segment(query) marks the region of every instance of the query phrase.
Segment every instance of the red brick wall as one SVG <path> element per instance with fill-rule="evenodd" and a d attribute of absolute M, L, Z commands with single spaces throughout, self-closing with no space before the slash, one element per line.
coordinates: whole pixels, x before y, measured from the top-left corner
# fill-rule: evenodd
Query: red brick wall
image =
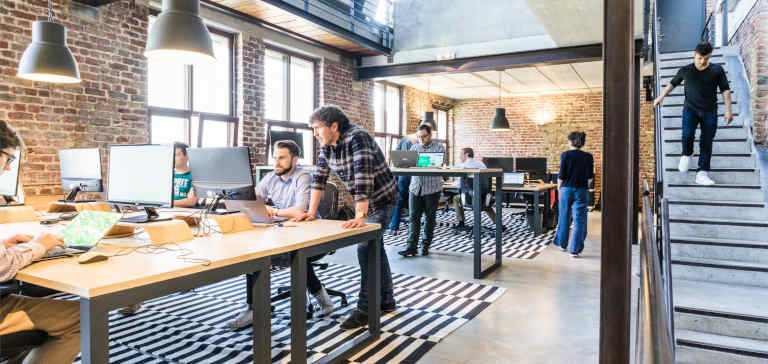
<path fill-rule="evenodd" d="M 352 59 L 342 59 L 341 63 L 326 59 L 321 62 L 320 69 L 320 82 L 319 101 L 320 105 L 334 104 L 342 108 L 349 118 L 351 122 L 360 126 L 373 133 L 375 119 L 373 105 L 373 97 L 374 81 L 357 81 Z"/>
<path fill-rule="evenodd" d="M 259 39 L 246 35 L 237 37 L 236 54 L 236 61 L 240 70 L 237 74 L 237 94 L 239 115 L 241 123 L 240 127 L 242 138 L 242 145 L 250 147 L 251 155 L 251 162 L 255 165 L 264 165 L 267 161 L 267 155 L 266 124 L 264 120 L 264 56 L 265 52 L 264 45 Z"/>

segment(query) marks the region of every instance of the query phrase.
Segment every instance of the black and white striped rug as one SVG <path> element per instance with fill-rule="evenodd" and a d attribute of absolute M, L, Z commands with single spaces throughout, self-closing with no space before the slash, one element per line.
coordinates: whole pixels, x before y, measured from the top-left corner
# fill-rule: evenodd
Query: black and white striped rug
<path fill-rule="evenodd" d="M 245 278 L 239 277 L 208 286 L 144 302 L 141 310 L 133 316 L 124 316 L 116 312 L 110 313 L 110 363 L 252 363 L 252 337 L 250 328 L 232 332 L 225 324 L 239 315 L 245 308 Z M 353 357 L 348 363 L 414 363 L 446 336 L 476 316 L 504 293 L 504 288 L 474 283 L 393 273 L 397 310 L 382 317 L 382 337 Z M 365 329 L 345 331 L 339 328 L 339 323 L 355 308 L 359 289 L 359 267 L 330 264 L 328 269 L 316 271 L 326 287 L 347 293 L 350 305 L 340 308 L 340 298 L 334 297 L 337 309 L 332 317 L 309 319 L 308 324 L 309 356 L 312 361 L 319 359 L 363 333 Z M 290 308 L 289 299 L 276 304 L 272 319 L 272 355 L 274 363 L 288 363 L 290 359 Z M 272 272 L 272 295 L 276 294 L 277 287 L 291 284 L 289 269 Z M 75 299 L 71 296 L 60 295 L 64 299 Z"/>
<path fill-rule="evenodd" d="M 507 258 L 532 259 L 541 253 L 551 242 L 555 233 L 553 229 L 537 236 L 529 228 L 522 209 L 503 208 L 502 223 L 507 229 L 502 236 L 502 256 Z M 430 251 L 473 254 L 473 240 L 470 233 L 464 232 L 457 232 L 452 229 L 457 223 L 455 211 L 445 211 L 441 209 L 437 213 L 437 222 Z M 408 238 L 408 224 L 400 222 L 401 229 L 397 235 L 385 234 L 385 244 L 406 248 Z M 482 234 L 481 241 L 483 254 L 493 256 L 495 252 L 495 239 L 487 234 Z M 492 229 L 494 224 L 486 214 L 482 213 L 482 225 Z M 465 214 L 465 225 L 472 227 L 474 216 L 469 209 Z"/>

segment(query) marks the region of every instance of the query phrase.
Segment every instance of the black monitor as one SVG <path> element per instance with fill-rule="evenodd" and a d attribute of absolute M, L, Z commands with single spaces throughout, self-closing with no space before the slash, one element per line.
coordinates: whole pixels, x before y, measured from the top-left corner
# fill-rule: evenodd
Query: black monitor
<path fill-rule="evenodd" d="M 521 172 L 528 172 L 534 174 L 545 174 L 547 170 L 547 158 L 516 158 L 516 171 Z"/>
<path fill-rule="evenodd" d="M 289 131 L 274 130 L 270 129 L 270 142 L 273 151 L 276 142 L 283 140 L 290 140 L 295 142 L 299 147 L 300 153 L 299 157 L 304 158 L 303 136 L 301 133 Z"/>
<path fill-rule="evenodd" d="M 192 185 L 197 196 L 203 198 L 213 198 L 217 197 L 235 200 L 255 200 L 255 193 L 249 151 L 249 147 L 233 147 L 231 148 L 197 148 L 188 150 Z"/>
<path fill-rule="evenodd" d="M 21 155 L 20 148 L 17 148 L 15 155 L 16 159 L 12 162 L 9 170 L 0 173 L 0 194 L 3 198 L 3 202 L 8 205 L 13 203 L 18 193 L 18 184 L 20 172 L 20 161 Z"/>
<path fill-rule="evenodd" d="M 515 172 L 515 162 L 514 158 L 508 157 L 484 157 L 483 162 L 487 168 L 501 168 L 505 172 Z"/>
<path fill-rule="evenodd" d="M 64 202 L 93 202 L 85 200 L 76 201 L 77 192 L 103 192 L 102 184 L 101 161 L 99 148 L 84 148 L 82 149 L 64 149 L 59 151 L 59 156 L 61 175 L 61 185 L 62 189 L 71 191 L 65 199 L 60 201 Z"/>
<path fill-rule="evenodd" d="M 148 216 L 124 218 L 120 221 L 126 222 L 141 223 L 161 220 L 155 208 L 172 206 L 173 192 L 174 145 L 109 145 L 109 162 L 107 180 L 107 201 L 119 205 L 143 206 Z"/>

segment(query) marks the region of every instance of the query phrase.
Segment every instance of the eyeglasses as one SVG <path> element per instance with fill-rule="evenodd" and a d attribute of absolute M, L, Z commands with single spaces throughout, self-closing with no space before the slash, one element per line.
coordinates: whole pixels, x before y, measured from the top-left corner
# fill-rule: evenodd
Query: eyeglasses
<path fill-rule="evenodd" d="M 417 138 L 420 139 L 425 139 L 431 136 L 432 135 L 426 134 L 424 135 L 417 135 Z"/>
<path fill-rule="evenodd" d="M 15 156 L 4 151 L 0 150 L 0 154 L 1 153 L 6 156 L 6 164 L 10 164 L 14 162 L 17 159 L 16 156 Z"/>

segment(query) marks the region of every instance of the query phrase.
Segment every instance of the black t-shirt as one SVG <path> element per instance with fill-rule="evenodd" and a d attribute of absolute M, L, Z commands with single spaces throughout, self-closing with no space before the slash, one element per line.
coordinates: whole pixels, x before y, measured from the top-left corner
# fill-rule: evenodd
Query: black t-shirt
<path fill-rule="evenodd" d="M 558 179 L 563 180 L 562 186 L 577 188 L 588 188 L 588 180 L 594 178 L 594 160 L 591 154 L 577 149 L 565 151 L 561 154 L 560 171 L 559 169 Z"/>
<path fill-rule="evenodd" d="M 693 63 L 679 69 L 676 75 L 670 82 L 673 86 L 679 86 L 684 80 L 684 85 L 685 99 L 684 106 L 702 112 L 717 111 L 717 99 L 716 90 L 719 86 L 721 92 L 729 90 L 729 85 L 724 69 L 719 65 L 710 63 L 708 67 L 701 71 L 697 70 Z"/>

